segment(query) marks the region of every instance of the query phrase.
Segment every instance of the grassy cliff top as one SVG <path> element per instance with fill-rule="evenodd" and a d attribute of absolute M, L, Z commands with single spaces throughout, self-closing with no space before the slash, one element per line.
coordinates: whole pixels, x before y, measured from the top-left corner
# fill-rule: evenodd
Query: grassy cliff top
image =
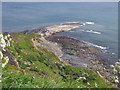
<path fill-rule="evenodd" d="M 94 87 L 101 88 L 113 88 L 116 86 L 103 78 L 102 78 L 96 73 L 92 71 L 81 69 L 83 68 L 78 68 L 68 65 L 65 64 L 58 59 L 58 57 L 56 57 L 54 53 L 51 52 L 44 48 L 38 47 L 37 46 L 38 49 L 37 50 L 32 41 L 32 39 L 38 40 L 42 37 L 40 35 L 33 33 L 9 33 L 11 38 L 12 38 L 11 45 L 6 47 L 6 51 L 3 51 L 4 56 L 8 56 L 9 60 L 9 62 L 3 69 L 2 74 L 3 72 L 2 79 L 2 87 L 5 88 L 88 88 L 96 88 Z M 8 34 L 6 33 L 5 33 L 4 36 Z"/>

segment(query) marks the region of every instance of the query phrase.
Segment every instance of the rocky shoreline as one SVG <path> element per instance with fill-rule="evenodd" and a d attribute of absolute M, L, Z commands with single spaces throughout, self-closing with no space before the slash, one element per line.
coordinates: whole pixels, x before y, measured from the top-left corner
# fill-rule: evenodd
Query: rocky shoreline
<path fill-rule="evenodd" d="M 49 26 L 44 28 L 32 30 L 32 32 L 34 32 L 38 33 L 43 37 L 47 37 L 52 35 L 58 33 L 65 31 L 69 31 L 76 28 L 79 28 L 79 26 L 73 25 L 55 25 L 53 26 Z"/>
<path fill-rule="evenodd" d="M 91 45 L 89 45 L 81 40 L 71 37 L 66 36 L 56 35 L 56 33 L 64 32 L 65 31 L 69 31 L 75 28 L 77 28 L 80 26 L 75 26 L 79 24 L 77 23 L 66 23 L 68 24 L 56 25 L 47 27 L 40 29 L 33 30 L 32 32 L 39 34 L 42 38 L 40 40 L 42 44 L 35 42 L 36 45 L 47 49 L 53 52 L 61 60 L 69 65 L 69 64 L 76 67 L 94 71 L 100 75 L 102 77 L 107 79 L 108 80 L 112 81 L 113 77 L 114 79 L 113 72 L 113 71 L 109 65 L 105 62 L 106 58 L 103 57 L 102 54 L 101 50 Z"/>
<path fill-rule="evenodd" d="M 80 40 L 70 37 L 64 36 L 55 35 L 45 38 L 50 41 L 55 42 L 62 46 L 62 50 L 63 54 L 61 57 L 61 59 L 65 61 L 66 62 L 67 62 L 73 66 L 80 68 L 81 68 L 94 71 L 100 75 L 100 76 L 109 80 L 111 80 L 113 78 L 112 73 L 113 72 L 109 65 L 106 65 L 108 64 L 104 62 L 105 58 L 101 55 L 102 52 L 96 48 L 87 44 Z"/>

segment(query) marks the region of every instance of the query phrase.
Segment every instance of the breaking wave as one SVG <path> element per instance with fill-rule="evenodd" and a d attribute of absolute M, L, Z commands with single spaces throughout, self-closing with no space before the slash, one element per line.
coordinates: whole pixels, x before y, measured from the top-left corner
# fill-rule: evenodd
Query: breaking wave
<path fill-rule="evenodd" d="M 107 47 L 100 46 L 98 45 L 94 45 L 94 46 L 99 48 L 103 50 L 107 49 Z"/>
<path fill-rule="evenodd" d="M 98 45 L 91 43 L 84 41 L 82 41 L 88 44 L 101 49 L 104 50 L 108 49 L 108 47 L 105 47 Z"/>
<path fill-rule="evenodd" d="M 87 31 L 86 32 L 97 34 L 101 34 L 101 32 L 98 32 L 91 30 Z"/>
<path fill-rule="evenodd" d="M 96 23 L 92 22 L 63 22 L 65 23 L 61 23 L 61 25 L 64 24 L 78 24 L 80 26 L 91 25 Z"/>
<path fill-rule="evenodd" d="M 101 32 L 98 32 L 93 30 L 80 30 L 80 31 L 89 33 L 98 34 L 99 34 L 100 36 Z"/>
<path fill-rule="evenodd" d="M 94 22 L 86 22 L 86 24 L 94 24 Z"/>

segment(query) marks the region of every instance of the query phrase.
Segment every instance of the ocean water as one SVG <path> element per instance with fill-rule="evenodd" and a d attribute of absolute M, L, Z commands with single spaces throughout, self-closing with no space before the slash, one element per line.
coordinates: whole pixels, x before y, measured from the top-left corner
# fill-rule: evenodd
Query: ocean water
<path fill-rule="evenodd" d="M 76 32 L 64 32 L 59 34 L 61 35 L 65 35 L 74 37 L 86 41 L 84 42 L 88 42 L 90 44 L 96 45 L 96 47 L 101 48 L 110 63 L 115 63 L 113 62 L 117 61 L 118 55 L 118 3 L 116 2 L 73 2 L 60 2 L 56 3 L 50 2 L 25 2 L 17 2 L 11 3 L 9 2 L 5 3 L 6 2 L 2 3 L 2 9 L 3 11 L 2 16 L 3 14 L 2 23 L 2 31 L 5 32 L 17 32 L 25 30 L 30 30 L 35 28 L 39 28 L 43 26 L 52 25 L 58 24 L 66 22 L 84 22 L 82 23 L 89 22 L 94 22 L 94 24 L 82 26 L 79 28 L 73 30 L 78 31 Z"/>

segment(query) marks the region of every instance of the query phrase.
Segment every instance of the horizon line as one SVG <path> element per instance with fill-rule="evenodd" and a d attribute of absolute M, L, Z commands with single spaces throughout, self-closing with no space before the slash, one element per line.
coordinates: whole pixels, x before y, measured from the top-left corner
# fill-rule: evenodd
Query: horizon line
<path fill-rule="evenodd" d="M 0 0 L 0 2 L 119 2 L 119 0 Z"/>

